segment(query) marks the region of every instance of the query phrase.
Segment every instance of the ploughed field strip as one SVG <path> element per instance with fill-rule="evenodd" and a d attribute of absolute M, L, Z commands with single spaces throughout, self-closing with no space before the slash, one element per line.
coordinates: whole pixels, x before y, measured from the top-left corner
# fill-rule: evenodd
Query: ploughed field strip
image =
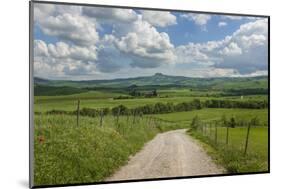
<path fill-rule="evenodd" d="M 134 156 L 129 160 L 128 164 L 118 170 L 110 177 L 106 179 L 108 181 L 123 180 L 156 178 L 173 177 L 188 176 L 205 175 L 220 174 L 224 172 L 224 169 L 215 164 L 212 160 L 200 146 L 188 135 L 186 135 L 186 129 L 181 129 L 179 130 L 175 130 L 159 134 L 151 141 L 146 144 L 143 149 Z"/>

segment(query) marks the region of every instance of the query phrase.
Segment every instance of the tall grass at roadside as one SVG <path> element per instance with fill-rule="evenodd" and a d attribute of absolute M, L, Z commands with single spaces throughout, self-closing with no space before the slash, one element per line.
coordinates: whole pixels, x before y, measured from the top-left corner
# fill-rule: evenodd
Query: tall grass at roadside
<path fill-rule="evenodd" d="M 244 152 L 246 138 L 247 128 L 243 127 L 229 128 L 229 135 L 228 144 L 226 144 L 226 127 L 217 127 L 217 142 L 215 142 L 215 128 L 205 131 L 205 134 L 201 132 L 195 130 L 191 130 L 187 132 L 197 139 L 203 142 L 203 146 L 207 151 L 218 163 L 222 165 L 227 169 L 228 173 L 240 173 L 261 172 L 268 171 L 268 133 L 267 131 L 268 127 L 261 127 L 257 126 L 251 128 L 249 135 L 249 141 L 248 150 L 246 154 L 242 153 Z"/>
<path fill-rule="evenodd" d="M 103 181 L 107 177 L 111 175 L 118 168 L 126 163 L 130 156 L 134 154 L 142 148 L 144 144 L 153 138 L 156 134 L 160 132 L 183 127 L 183 126 L 160 121 L 149 117 L 136 117 L 136 118 L 124 116 L 120 116 L 117 122 L 117 117 L 109 116 L 103 116 L 102 127 L 100 123 L 100 118 L 95 118 L 80 116 L 79 126 L 76 125 L 76 116 L 66 115 L 47 115 L 35 115 L 35 132 L 34 136 L 35 166 L 35 185 L 62 184 L 82 183 Z"/>

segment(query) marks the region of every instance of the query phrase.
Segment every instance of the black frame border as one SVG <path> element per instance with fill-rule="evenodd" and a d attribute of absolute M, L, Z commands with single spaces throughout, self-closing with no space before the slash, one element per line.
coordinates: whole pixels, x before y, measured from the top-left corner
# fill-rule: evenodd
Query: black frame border
<path fill-rule="evenodd" d="M 230 176 L 251 175 L 266 174 L 270 173 L 270 116 L 270 53 L 270 16 L 268 15 L 245 14 L 241 13 L 212 12 L 204 11 L 187 10 L 177 9 L 152 8 L 144 7 L 124 6 L 116 5 L 91 4 L 87 3 L 74 3 L 66 2 L 31 0 L 29 3 L 29 188 L 42 188 L 65 187 L 74 186 L 97 185 L 103 184 L 126 183 L 131 183 L 135 182 L 173 180 L 180 179 L 203 178 L 219 177 Z M 33 160 L 34 155 L 33 140 L 33 101 L 34 97 L 33 92 L 33 53 L 33 43 L 34 37 L 33 32 L 34 16 L 33 14 L 34 10 L 33 3 L 38 4 L 47 4 L 64 5 L 77 6 L 100 7 L 112 8 L 131 9 L 137 9 L 159 11 L 172 11 L 190 13 L 204 14 L 219 15 L 238 16 L 251 17 L 257 17 L 266 18 L 268 21 L 268 170 L 259 172 L 252 172 L 224 174 L 204 175 L 189 176 L 171 177 L 144 179 L 121 180 L 115 181 L 104 181 L 98 182 L 78 183 L 62 184 L 38 185 L 34 185 L 33 180 L 34 173 L 33 166 L 34 161 Z"/>

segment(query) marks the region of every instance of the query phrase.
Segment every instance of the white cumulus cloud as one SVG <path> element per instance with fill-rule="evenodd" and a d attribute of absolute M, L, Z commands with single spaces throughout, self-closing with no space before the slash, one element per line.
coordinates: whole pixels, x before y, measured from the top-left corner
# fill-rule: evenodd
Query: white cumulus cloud
<path fill-rule="evenodd" d="M 206 43 L 190 43 L 185 45 L 181 47 L 176 48 L 177 58 L 182 63 L 200 62 L 201 64 L 212 65 L 210 66 L 222 69 L 231 69 L 236 70 L 241 74 L 247 74 L 263 70 L 267 70 L 268 64 L 268 48 L 267 27 L 268 27 L 266 19 L 260 19 L 241 25 L 240 28 L 231 35 L 226 37 L 222 40 L 205 42 Z M 183 49 L 189 49 L 185 51 Z"/>
<path fill-rule="evenodd" d="M 82 47 L 74 45 L 70 45 L 66 43 L 62 42 L 58 42 L 54 44 L 51 43 L 47 45 L 44 41 L 40 40 L 34 40 L 34 50 L 35 70 L 35 74 L 44 75 L 48 74 L 60 76 L 71 75 L 75 75 L 75 74 L 79 75 L 92 73 L 96 72 L 95 60 L 97 60 L 97 56 L 95 47 Z"/>
<path fill-rule="evenodd" d="M 142 71 L 144 75 L 159 70 L 177 74 L 175 72 L 196 76 L 212 77 L 215 76 L 234 76 L 239 74 L 252 76 L 266 73 L 267 68 L 268 40 L 268 26 L 267 19 L 255 19 L 245 18 L 248 23 L 243 24 L 232 34 L 220 40 L 194 43 L 188 42 L 185 44 L 177 46 L 173 44 L 168 33 L 158 31 L 162 28 L 177 24 L 177 17 L 170 12 L 156 11 L 138 11 L 130 9 L 71 6 L 40 4 L 36 4 L 34 11 L 35 17 L 35 27 L 38 27 L 47 37 L 53 37 L 55 42 L 39 40 L 34 40 L 34 65 L 35 75 L 50 78 L 90 78 L 94 75 L 110 74 L 117 75 L 127 71 Z M 211 15 L 190 13 L 191 14 L 180 14 L 182 18 L 189 20 L 204 29 L 211 18 Z M 219 27 L 226 26 L 229 21 L 225 19 L 240 20 L 239 16 L 221 16 L 223 20 L 217 23 Z"/>
<path fill-rule="evenodd" d="M 169 12 L 165 11 L 155 11 L 146 10 L 142 11 L 143 20 L 145 20 L 151 24 L 151 25 L 160 27 L 164 27 L 172 25 L 177 24 L 177 20 L 176 16 L 175 16 Z"/>
<path fill-rule="evenodd" d="M 207 24 L 207 22 L 211 19 L 211 15 L 205 14 L 191 13 L 187 13 L 189 14 L 182 14 L 181 17 L 187 19 L 191 21 L 195 21 L 194 22 L 196 25 L 203 26 Z"/>
<path fill-rule="evenodd" d="M 43 20 L 39 22 L 40 27 L 42 30 L 46 35 L 58 37 L 59 39 L 74 43 L 77 45 L 92 45 L 96 43 L 99 39 L 99 36 L 97 31 L 96 30 L 96 24 L 90 20 L 83 17 L 79 15 L 74 15 L 67 13 L 55 16 L 50 16 Z"/>
<path fill-rule="evenodd" d="M 128 56 L 132 58 L 132 65 L 138 67 L 142 67 L 146 68 L 159 66 L 161 64 L 172 63 L 175 57 L 173 51 L 174 46 L 170 41 L 168 34 L 164 32 L 158 32 L 155 27 L 143 20 L 139 19 L 132 24 L 128 34 L 122 37 L 116 41 L 117 48 Z"/>
<path fill-rule="evenodd" d="M 92 18 L 103 20 L 101 21 L 114 22 L 124 22 L 126 23 L 134 21 L 137 19 L 137 14 L 134 10 L 130 9 L 111 8 L 95 7 L 83 7 L 83 14 L 89 17 L 94 17 Z"/>
<path fill-rule="evenodd" d="M 220 22 L 219 21 L 218 26 L 221 27 L 227 26 L 227 23 L 225 22 Z"/>

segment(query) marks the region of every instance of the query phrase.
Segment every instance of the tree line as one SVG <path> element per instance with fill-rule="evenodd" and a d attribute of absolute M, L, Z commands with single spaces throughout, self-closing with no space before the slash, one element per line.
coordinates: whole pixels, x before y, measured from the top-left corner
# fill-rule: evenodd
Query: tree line
<path fill-rule="evenodd" d="M 225 90 L 223 95 L 221 96 L 232 96 L 249 95 L 268 95 L 268 88 L 247 88 L 245 89 L 231 89 Z"/>
<path fill-rule="evenodd" d="M 202 101 L 198 99 L 194 99 L 193 101 L 188 102 L 184 102 L 175 104 L 170 102 L 164 103 L 159 102 L 154 104 L 149 104 L 132 108 L 128 108 L 127 106 L 123 105 L 119 105 L 112 108 L 104 108 L 100 109 L 88 108 L 83 108 L 78 111 L 81 116 L 85 116 L 96 117 L 102 114 L 103 116 L 108 115 L 114 115 L 112 116 L 121 115 L 134 115 L 153 114 L 157 114 L 177 112 L 197 110 L 204 108 L 235 108 L 258 109 L 268 108 L 268 101 L 244 101 L 224 100 L 220 100 L 214 99 Z M 72 111 L 56 110 L 52 110 L 47 112 L 47 114 L 63 114 L 76 115 L 78 110 Z"/>
<path fill-rule="evenodd" d="M 250 119 L 244 119 L 234 116 L 226 117 L 228 116 L 222 115 L 220 119 L 216 120 L 212 120 L 212 121 L 208 123 L 215 123 L 215 125 L 225 127 L 233 128 L 238 127 L 251 125 L 254 126 L 266 126 L 267 124 L 261 121 L 257 116 L 253 117 Z M 202 125 L 207 123 L 209 122 L 205 122 L 202 120 L 200 118 L 197 114 L 192 120 L 190 126 L 192 127 L 190 128 L 196 130 L 201 127 L 202 127 Z"/>

